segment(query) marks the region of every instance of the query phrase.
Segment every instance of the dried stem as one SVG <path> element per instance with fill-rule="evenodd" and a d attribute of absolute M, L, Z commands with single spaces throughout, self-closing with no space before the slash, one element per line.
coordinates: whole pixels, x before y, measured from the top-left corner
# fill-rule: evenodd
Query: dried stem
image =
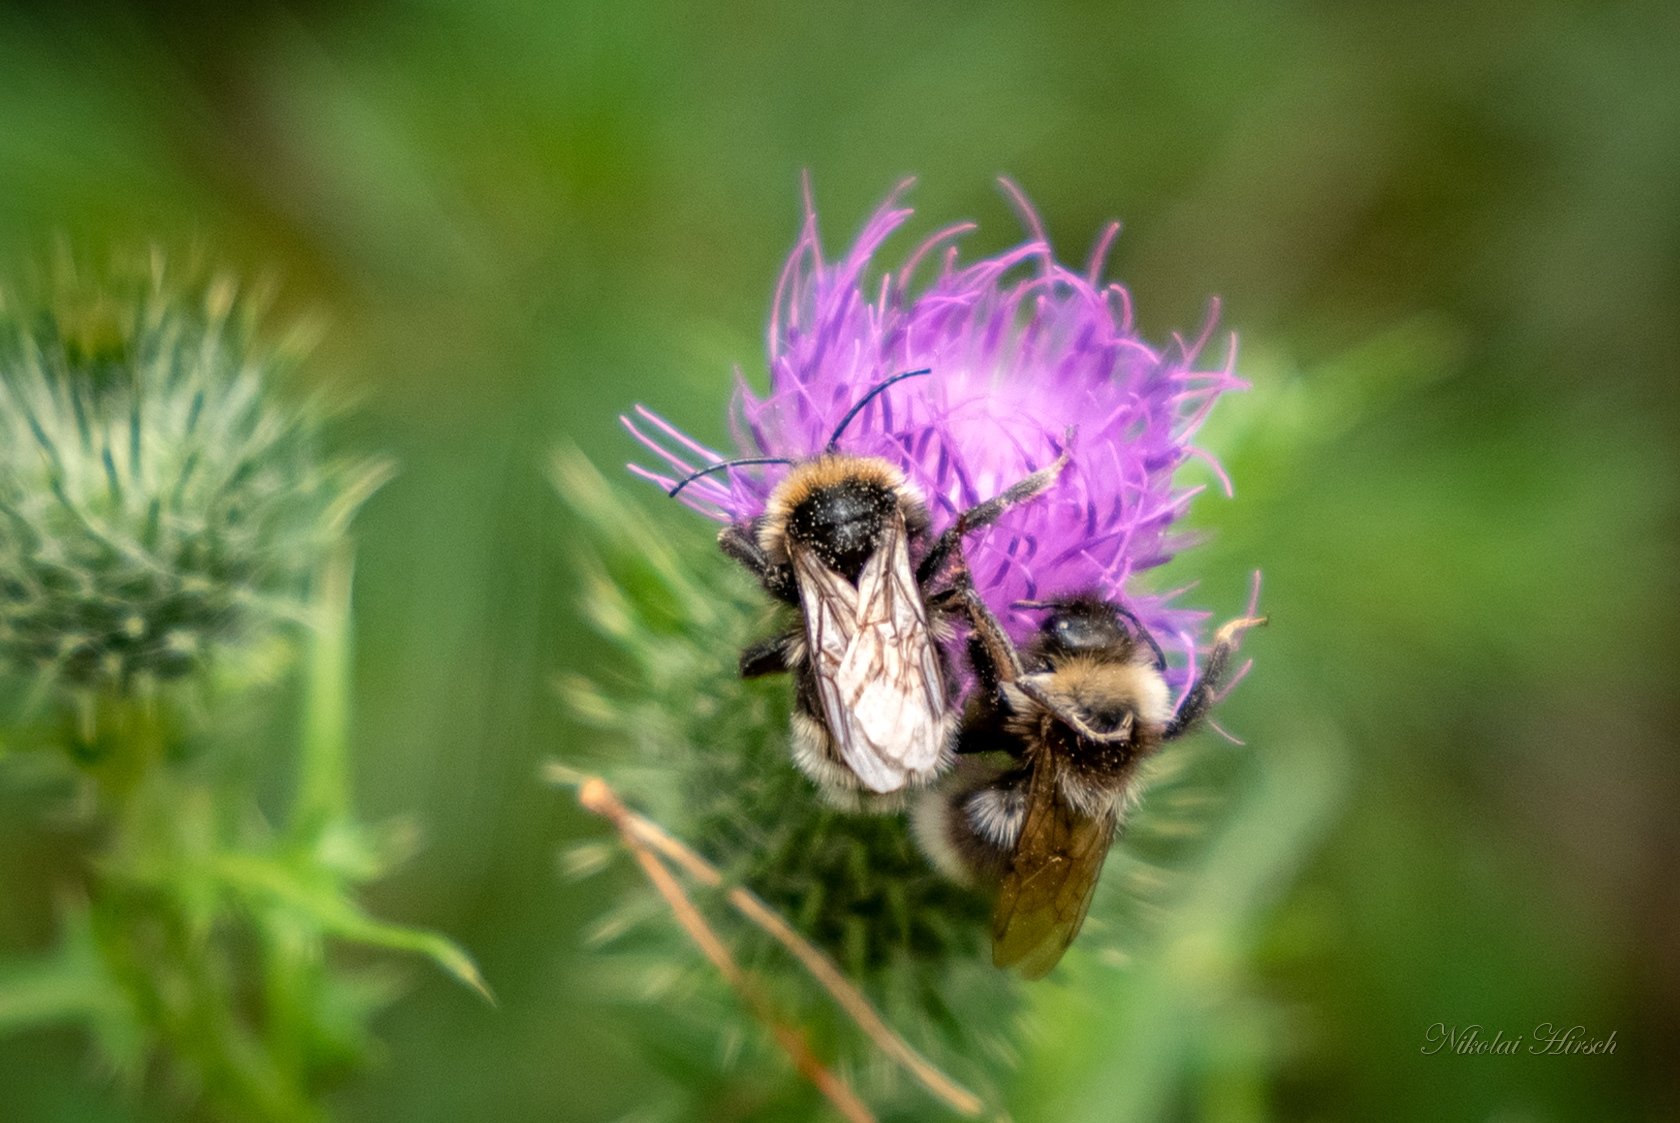
<path fill-rule="evenodd" d="M 778 1020 L 773 1009 L 709 925 L 657 854 L 648 846 L 636 824 L 637 817 L 627 810 L 601 779 L 589 777 L 579 786 L 579 804 L 612 822 L 654 886 L 668 904 L 681 927 L 769 1030 L 803 1076 L 812 1082 L 849 1123 L 875 1123 L 875 1117 L 843 1080 L 824 1066 L 806 1044 L 801 1033 Z"/>
<path fill-rule="evenodd" d="M 980 1098 L 945 1074 L 899 1036 L 827 955 L 804 938 L 761 899 L 741 886 L 726 887 L 725 895 L 731 906 L 788 950 L 879 1049 L 909 1072 L 922 1086 L 956 1112 L 967 1117 L 979 1116 L 984 1106 Z M 579 802 L 587 809 L 612 821 L 638 857 L 652 847 L 709 888 L 725 888 L 723 874 L 704 858 L 650 820 L 626 808 L 602 779 L 580 775 L 557 764 L 549 769 L 550 779 L 579 786 Z"/>

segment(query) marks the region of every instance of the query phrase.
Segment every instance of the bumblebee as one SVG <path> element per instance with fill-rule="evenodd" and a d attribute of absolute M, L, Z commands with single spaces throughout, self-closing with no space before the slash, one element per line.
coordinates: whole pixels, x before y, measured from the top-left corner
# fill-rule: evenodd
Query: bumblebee
<path fill-rule="evenodd" d="M 979 688 L 966 716 L 958 749 L 965 763 L 940 790 L 925 795 L 915 810 L 914 829 L 925 853 L 948 877 L 998 888 L 992 921 L 993 961 L 999 967 L 1014 967 L 1031 980 L 1048 974 L 1076 936 L 1088 912 L 1103 864 L 1126 809 L 1138 792 L 1140 765 L 1165 744 L 1192 730 L 1205 715 L 1226 677 L 1241 633 L 1266 622 L 1264 617 L 1235 619 L 1218 630 L 1206 667 L 1175 711 L 1164 676 L 1164 653 L 1134 614 L 1093 594 L 1025 605 L 1049 613 L 1025 651 L 1019 653 L 971 588 L 961 593 L 973 625 L 969 648 Z"/>
<path fill-rule="evenodd" d="M 879 383 L 845 415 L 821 455 L 800 462 L 765 457 L 714 465 L 676 484 L 671 495 L 699 476 L 738 463 L 790 463 L 791 471 L 773 490 L 761 517 L 725 528 L 718 541 L 724 553 L 747 568 L 771 597 L 800 611 L 801 625 L 745 649 L 739 664 L 745 678 L 790 671 L 796 684 L 791 748 L 795 763 L 836 805 L 852 807 L 928 783 L 949 768 L 960 722 L 940 641 L 946 627 L 928 600 L 965 535 L 997 520 L 1006 510 L 1049 489 L 1068 460 L 1068 452 L 991 500 L 964 511 L 942 535 L 932 539 L 926 501 L 898 468 L 883 458 L 848 455 L 837 448 L 845 427 L 874 396 L 898 381 L 932 372 L 918 369 Z"/>

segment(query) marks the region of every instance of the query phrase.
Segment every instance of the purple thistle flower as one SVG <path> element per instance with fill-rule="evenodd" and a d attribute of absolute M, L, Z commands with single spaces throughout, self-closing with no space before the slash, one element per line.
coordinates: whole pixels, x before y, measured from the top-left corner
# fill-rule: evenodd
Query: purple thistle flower
<path fill-rule="evenodd" d="M 1057 264 L 1035 212 L 1013 183 L 1003 184 L 1024 218 L 1029 240 L 998 255 L 962 265 L 955 241 L 974 224 L 954 224 L 925 239 L 894 272 L 868 273 L 879 247 L 913 212 L 898 205 L 908 180 L 873 214 L 849 252 L 836 261 L 824 260 L 808 182 L 803 229 L 778 283 L 769 329 L 770 389 L 759 397 L 738 373 L 730 417 L 737 447 L 727 453 L 705 448 L 644 407 L 625 426 L 668 465 L 662 472 L 631 464 L 629 470 L 667 489 L 696 469 L 734 457 L 811 457 L 820 454 L 839 421 L 876 384 L 898 372 L 931 367 L 933 375 L 900 382 L 875 398 L 850 422 L 839 442 L 844 453 L 881 457 L 900 467 L 927 498 L 935 535 L 961 512 L 1054 460 L 1074 430 L 1072 461 L 1050 492 L 1006 513 L 994 527 L 970 535 L 965 550 L 979 591 L 1018 641 L 1033 633 L 1041 614 L 1014 608 L 1014 602 L 1090 590 L 1121 602 L 1140 617 L 1170 655 L 1169 681 L 1182 690 L 1192 677 L 1197 638 L 1206 613 L 1174 605 L 1177 592 L 1156 596 L 1127 590 L 1133 575 L 1166 563 L 1188 540 L 1171 529 L 1205 485 L 1175 486 L 1174 473 L 1188 458 L 1203 460 L 1230 494 L 1230 482 L 1214 458 L 1190 442 L 1222 392 L 1246 385 L 1233 374 L 1234 338 L 1224 364 L 1204 370 L 1195 363 L 1211 332 L 1213 316 L 1196 338 L 1156 350 L 1136 337 L 1128 291 L 1100 277 L 1119 224 L 1106 227 L 1081 273 Z M 734 522 L 756 518 L 786 466 L 738 467 L 693 481 L 678 499 L 711 518 Z"/>

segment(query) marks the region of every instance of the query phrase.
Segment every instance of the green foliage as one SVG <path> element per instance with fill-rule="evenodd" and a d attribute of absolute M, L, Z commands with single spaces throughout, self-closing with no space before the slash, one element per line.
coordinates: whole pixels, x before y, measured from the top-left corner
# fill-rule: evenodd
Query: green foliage
<path fill-rule="evenodd" d="M 323 1119 L 322 1092 L 361 1062 L 372 1044 L 367 1021 L 396 994 L 387 971 L 348 968 L 327 956 L 329 943 L 420 955 L 489 997 L 472 961 L 446 938 L 369 916 L 356 897 L 404 856 L 403 831 L 371 831 L 352 817 L 349 794 L 350 556 L 341 534 L 375 476 L 323 466 L 314 415 L 278 404 L 270 362 L 248 349 L 250 324 L 224 281 L 188 297 L 169 293 L 154 272 L 135 291 L 66 288 L 47 309 L 5 321 L 7 347 L 0 356 L 0 425 L 28 431 L 0 443 L 0 589 L 5 593 L 0 632 L 9 678 L 32 676 L 41 685 L 33 711 L 12 713 L 15 739 L 60 754 L 93 837 L 76 891 L 64 897 L 56 946 L 34 958 L 0 958 L 0 1034 L 65 1023 L 85 1030 L 105 1068 L 133 1088 L 151 1087 L 176 1108 L 218 1119 L 284 1122 Z M 239 748 L 239 708 L 259 692 L 248 675 L 231 674 L 218 648 L 239 647 L 246 663 L 265 632 L 282 644 L 301 622 L 309 629 L 295 798 L 277 822 L 262 812 L 253 763 Z M 190 675 L 190 691 L 157 688 Z"/>
<path fill-rule="evenodd" d="M 65 908 L 57 948 L 35 960 L 0 960 L 0 1034 L 56 1023 L 78 1024 L 90 1034 L 107 1067 L 131 1085 L 142 1086 L 160 1063 L 170 1098 L 217 1118 L 274 1121 L 322 1119 L 319 1093 L 361 1063 L 372 1043 L 366 1022 L 397 994 L 391 974 L 381 968 L 348 969 L 326 955 L 329 942 L 421 955 L 489 997 L 472 961 L 451 942 L 429 932 L 373 919 L 356 903 L 357 888 L 386 873 L 405 851 L 401 831 L 371 831 L 350 819 L 342 765 L 345 733 L 341 675 L 346 671 L 348 560 L 340 556 L 323 583 L 330 596 L 316 607 L 311 678 L 305 695 L 314 752 L 305 755 L 296 787 L 314 798 L 297 800 L 283 825 L 270 826 L 256 813 L 246 771 L 230 765 L 227 746 L 213 746 L 185 759 L 168 759 L 176 734 L 152 701 L 135 701 L 104 726 L 130 757 L 121 772 L 92 769 L 97 816 L 107 839 L 88 874 L 84 896 Z"/>

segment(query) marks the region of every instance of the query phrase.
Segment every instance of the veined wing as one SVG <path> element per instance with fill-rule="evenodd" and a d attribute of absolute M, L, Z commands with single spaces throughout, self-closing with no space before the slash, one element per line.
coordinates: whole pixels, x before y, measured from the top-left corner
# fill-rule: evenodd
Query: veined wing
<path fill-rule="evenodd" d="M 1058 764 L 1043 746 L 1036 747 L 1025 816 L 1012 864 L 1003 881 L 993 914 L 993 961 L 997 967 L 1017 966 L 1024 978 L 1040 979 L 1055 966 L 1080 929 L 1089 910 L 1099 876 L 1116 831 L 1117 815 L 1112 810 L 1097 819 L 1081 815 L 1059 797 L 1057 779 Z"/>
<path fill-rule="evenodd" d="M 902 515 L 895 513 L 885 526 L 880 546 L 862 568 L 856 589 L 810 551 L 796 545 L 790 551 L 804 612 L 810 657 L 826 724 L 841 760 L 869 790 L 886 794 L 903 788 L 911 774 L 934 771 L 944 749 L 947 701 L 937 653 L 911 563 Z"/>

